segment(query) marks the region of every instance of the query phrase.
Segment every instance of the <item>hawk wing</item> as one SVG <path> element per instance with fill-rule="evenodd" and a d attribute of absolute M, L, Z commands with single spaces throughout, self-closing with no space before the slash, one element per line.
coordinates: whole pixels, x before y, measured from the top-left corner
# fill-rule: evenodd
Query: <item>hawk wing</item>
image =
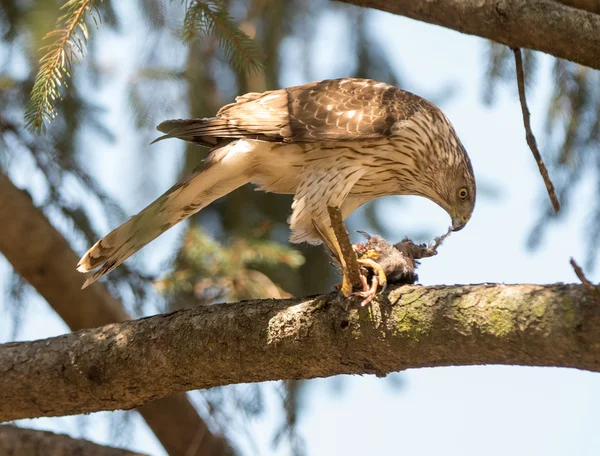
<path fill-rule="evenodd" d="M 261 93 L 250 93 L 236 98 L 236 102 L 225 106 L 213 118 L 165 121 L 156 128 L 166 134 L 155 141 L 174 137 L 211 146 L 226 138 L 250 138 L 278 142 L 316 142 L 382 138 L 390 135 L 394 124 L 410 118 L 415 112 L 431 106 L 429 102 L 413 94 L 387 84 L 365 79 L 346 78 L 346 79 L 327 80 Z"/>

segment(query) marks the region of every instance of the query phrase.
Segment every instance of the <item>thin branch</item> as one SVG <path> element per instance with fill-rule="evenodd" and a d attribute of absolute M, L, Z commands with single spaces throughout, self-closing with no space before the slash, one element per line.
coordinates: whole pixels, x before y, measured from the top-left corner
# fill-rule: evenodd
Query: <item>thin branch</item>
<path fill-rule="evenodd" d="M 524 74 L 521 51 L 518 47 L 513 49 L 515 57 L 516 71 L 519 96 L 522 112 L 524 125 L 526 133 L 526 139 L 531 151 L 538 166 L 540 173 L 543 178 L 548 194 L 553 206 L 555 213 L 559 213 L 560 205 L 554 187 L 537 146 L 536 140 L 531 128 L 530 117 L 530 113 L 527 104 L 525 91 Z"/>
<path fill-rule="evenodd" d="M 55 416 L 104 410 L 129 409 L 176 392 L 240 383 L 324 377 L 340 374 L 375 374 L 379 376 L 410 368 L 461 365 L 495 364 L 570 367 L 600 372 L 600 307 L 583 285 L 518 285 L 486 284 L 469 286 L 409 286 L 391 287 L 368 307 L 362 307 L 354 300 L 343 300 L 338 293 L 288 300 L 259 300 L 199 307 L 31 342 L 8 343 L 0 346 L 0 421 L 43 416 Z"/>
<path fill-rule="evenodd" d="M 475 35 L 495 41 L 513 48 L 525 48 L 541 51 L 557 57 L 573 61 L 600 70 L 600 15 L 566 6 L 553 0 L 448 0 L 425 1 L 405 0 L 336 0 L 338 1 L 376 9 L 449 28 L 463 33 Z"/>
<path fill-rule="evenodd" d="M 573 268 L 576 275 L 582 283 L 596 298 L 596 299 L 600 300 L 600 290 L 593 284 L 588 280 L 584 273 L 582 269 L 576 262 L 572 257 L 569 262 Z"/>
<path fill-rule="evenodd" d="M 51 432 L 22 428 L 10 425 L 0 425 L 0 454 L 4 455 L 19 456 L 55 456 L 74 455 L 97 456 L 145 456 L 140 453 L 134 452 L 128 450 L 99 445 L 83 439 L 75 439 L 63 434 L 58 434 Z"/>

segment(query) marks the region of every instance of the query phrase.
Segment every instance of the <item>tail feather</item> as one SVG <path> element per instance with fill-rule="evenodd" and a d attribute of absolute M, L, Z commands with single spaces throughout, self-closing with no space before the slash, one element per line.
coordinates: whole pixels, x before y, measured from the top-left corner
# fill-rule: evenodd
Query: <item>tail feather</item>
<path fill-rule="evenodd" d="M 233 145 L 213 150 L 204 164 L 199 167 L 188 177 L 170 189 L 139 213 L 101 239 L 84 254 L 77 266 L 78 271 L 84 273 L 100 268 L 86 280 L 82 288 L 86 287 L 104 275 L 110 272 L 139 250 L 173 226 L 199 211 L 215 200 L 248 182 L 243 164 L 238 160 L 223 160 Z"/>
<path fill-rule="evenodd" d="M 272 121 L 268 118 L 263 119 L 259 118 L 254 118 L 251 124 L 240 125 L 238 121 L 222 117 L 213 117 L 209 118 L 185 119 L 178 119 L 165 121 L 158 125 L 157 129 L 164 134 L 153 141 L 153 143 L 170 138 L 176 138 L 210 147 L 215 145 L 224 139 L 238 139 L 242 138 L 255 139 L 259 139 L 265 141 L 281 141 L 280 129 L 279 125 L 273 126 Z"/>
<path fill-rule="evenodd" d="M 221 137 L 231 137 L 232 135 L 226 119 L 214 117 L 213 118 L 179 119 L 165 121 L 158 125 L 156 129 L 165 134 L 153 140 L 151 144 L 170 138 L 176 138 L 185 140 L 191 142 L 198 142 L 210 146 L 216 145 Z"/>

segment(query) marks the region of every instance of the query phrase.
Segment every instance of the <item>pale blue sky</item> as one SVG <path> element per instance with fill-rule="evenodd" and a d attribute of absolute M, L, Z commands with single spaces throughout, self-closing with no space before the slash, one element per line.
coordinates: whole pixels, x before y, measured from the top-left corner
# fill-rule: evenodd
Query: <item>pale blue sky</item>
<path fill-rule="evenodd" d="M 310 455 L 394 454 L 466 456 L 473 455 L 600 455 L 600 374 L 563 369 L 484 366 L 476 367 L 422 369 L 405 372 L 403 389 L 393 389 L 388 381 L 370 376 L 347 378 L 342 394 L 334 394 L 331 379 L 313 380 L 299 424 Z M 379 12 L 370 17 L 373 32 L 385 43 L 386 50 L 412 91 L 435 94 L 452 82 L 457 93 L 442 106 L 470 154 L 477 178 L 501 189 L 498 199 L 480 198 L 471 222 L 464 230 L 449 237 L 436 258 L 424 260 L 419 274 L 423 284 L 479 283 L 483 282 L 530 283 L 576 282 L 569 261 L 571 255 L 583 262 L 585 246 L 581 240 L 586 218 L 586 206 L 594 194 L 588 179 L 578 189 L 579 196 L 562 223 L 551 226 L 540 249 L 530 252 L 524 246 L 538 213 L 539 202 L 544 197 L 543 184 L 525 140 L 515 85 L 501 89 L 493 107 L 482 106 L 484 40 Z M 431 202 L 417 198 L 403 198 L 409 202 L 398 207 L 396 197 L 388 197 L 384 205 L 390 227 L 398 223 L 414 230 L 424 228 L 435 234 L 444 232 L 449 222 L 447 215 Z M 106 181 L 110 190 L 117 194 L 120 183 L 136 169 L 128 166 L 125 151 L 132 142 L 118 117 L 112 121 L 120 134 L 118 145 L 105 145 L 92 163 L 111 174 Z M 325 45 L 318 50 L 322 62 L 312 68 L 311 79 L 341 76 L 337 46 L 343 47 L 344 36 L 334 16 L 322 22 L 318 33 Z M 45 337 L 66 332 L 66 328 L 42 300 L 34 299 L 27 313 L 28 324 L 20 335 L 21 340 Z M 541 128 L 549 86 L 549 59 L 545 58 L 534 91 L 528 93 L 534 130 L 542 147 L 545 143 Z M 157 169 L 167 169 L 154 181 L 156 196 L 171 184 L 176 172 L 175 152 L 164 147 L 149 151 Z M 287 455 L 285 451 L 272 452 L 270 445 L 275 420 L 281 420 L 270 394 L 271 411 L 253 426 L 260 454 Z M 26 420 L 24 425 L 77 433 L 76 422 L 73 418 Z M 165 454 L 145 427 L 140 425 L 131 448 L 156 454 Z M 101 419 L 105 413 L 90 421 L 89 435 L 96 441 L 108 443 L 107 422 Z M 178 237 L 175 231 L 147 249 L 150 257 L 164 257 L 164 253 Z M 307 82 L 294 67 L 283 73 L 283 85 Z M 127 50 L 110 50 L 111 60 L 106 63 L 119 68 Z M 11 325 L 6 318 L 0 319 L 0 341 L 7 341 Z M 146 194 L 143 201 L 129 198 L 126 205 L 133 213 L 151 198 Z M 600 281 L 599 271 L 587 274 L 591 280 Z M 360 213 L 350 221 L 360 227 Z M 125 76 L 115 73 L 115 79 L 122 81 Z M 398 233 L 393 240 L 399 240 L 405 233 Z"/>

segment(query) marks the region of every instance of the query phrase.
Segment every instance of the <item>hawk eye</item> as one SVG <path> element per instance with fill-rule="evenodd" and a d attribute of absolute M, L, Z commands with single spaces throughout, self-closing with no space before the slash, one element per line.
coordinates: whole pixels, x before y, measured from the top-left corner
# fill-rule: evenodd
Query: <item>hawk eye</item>
<path fill-rule="evenodd" d="M 468 197 L 468 191 L 465 187 L 461 187 L 458 191 L 457 194 L 459 199 L 464 200 Z"/>

